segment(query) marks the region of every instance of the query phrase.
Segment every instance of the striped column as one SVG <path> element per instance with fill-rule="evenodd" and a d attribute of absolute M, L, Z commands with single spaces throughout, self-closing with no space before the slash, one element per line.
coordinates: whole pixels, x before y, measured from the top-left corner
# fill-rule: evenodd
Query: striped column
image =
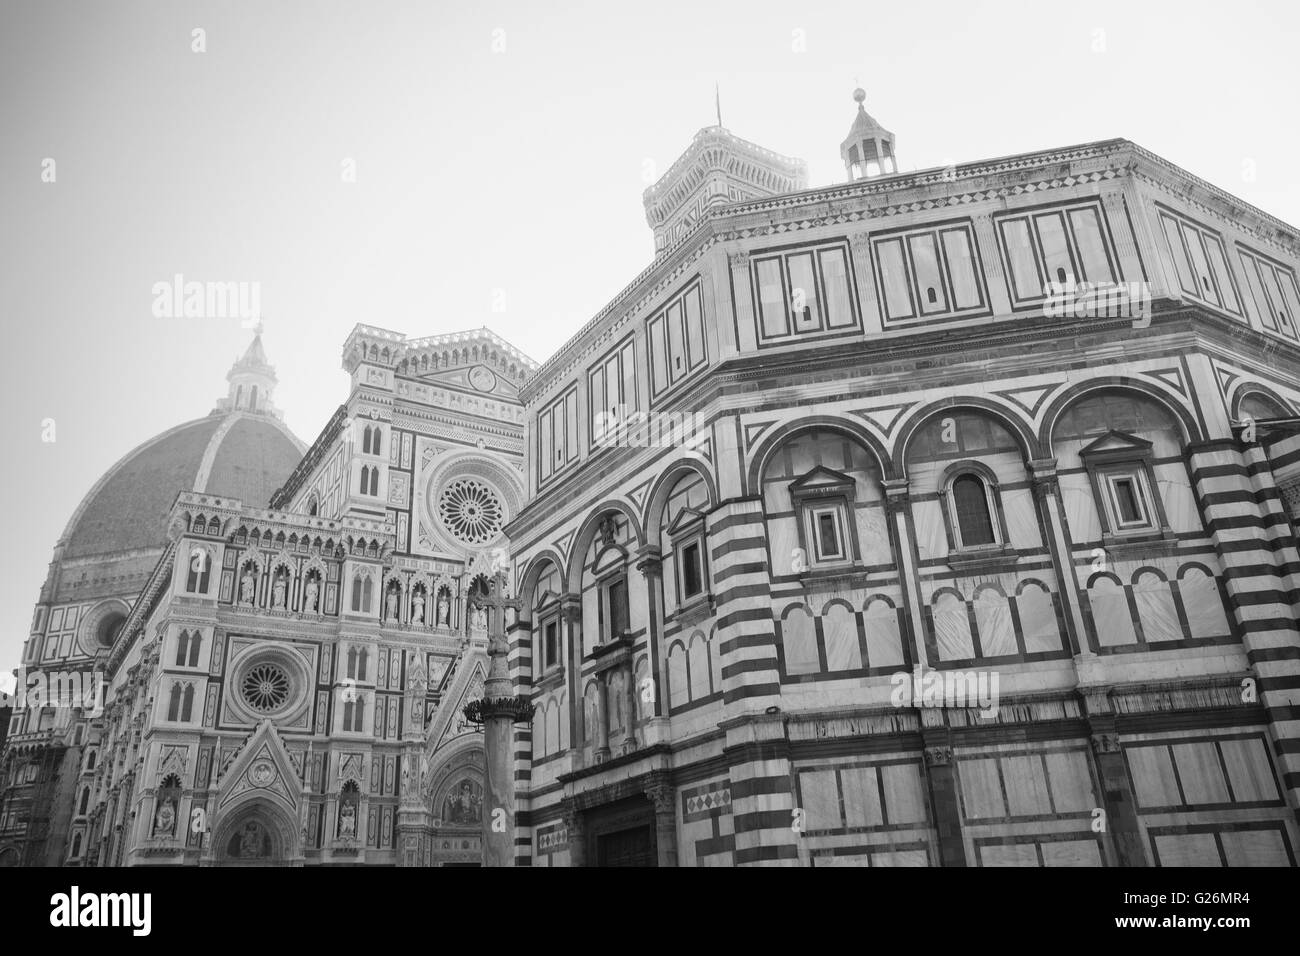
<path fill-rule="evenodd" d="M 1300 810 L 1300 633 L 1294 607 L 1295 592 L 1288 582 L 1299 562 L 1287 518 L 1275 493 L 1266 455 L 1260 447 L 1242 446 L 1229 438 L 1192 444 L 1188 449 L 1189 463 L 1204 517 L 1223 567 L 1229 602 L 1255 676 L 1258 699 L 1267 712 L 1276 758 L 1292 810 Z"/>
<path fill-rule="evenodd" d="M 726 502 L 709 515 L 708 542 L 718 641 L 721 654 L 724 702 L 728 713 L 759 712 L 780 701 L 780 688 L 770 587 L 770 571 L 765 524 L 760 499 L 745 499 Z"/>
<path fill-rule="evenodd" d="M 734 861 L 737 866 L 799 866 L 797 842 L 802 838 L 804 813 L 795 805 L 792 788 L 792 771 L 783 715 L 778 713 L 748 716 L 722 722 L 728 738 L 723 754 L 729 761 L 734 831 Z"/>
<path fill-rule="evenodd" d="M 515 792 L 514 866 L 530 866 L 532 857 L 532 828 L 526 822 L 529 815 L 530 801 L 526 796 L 531 786 L 532 748 L 532 725 L 519 724 L 513 728 L 513 780 Z M 511 679 L 518 693 L 527 698 L 532 697 L 533 679 L 532 642 L 531 619 L 521 615 L 507 627 L 507 636 L 510 646 L 509 658 Z"/>
<path fill-rule="evenodd" d="M 727 737 L 724 752 L 730 766 L 736 865 L 798 864 L 798 831 L 792 789 L 792 777 L 784 721 L 779 711 L 781 692 L 773 617 L 766 529 L 760 499 L 731 499 L 709 514 L 708 537 L 726 719 L 721 723 Z"/>

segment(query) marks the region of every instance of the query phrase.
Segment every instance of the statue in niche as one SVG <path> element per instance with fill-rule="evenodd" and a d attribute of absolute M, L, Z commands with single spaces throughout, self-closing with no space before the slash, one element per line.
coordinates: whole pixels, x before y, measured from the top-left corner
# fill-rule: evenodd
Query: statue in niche
<path fill-rule="evenodd" d="M 275 609 L 286 609 L 287 605 L 287 575 L 279 572 L 276 576 L 273 587 L 272 606 Z"/>
<path fill-rule="evenodd" d="M 476 605 L 473 609 L 471 618 L 472 628 L 477 631 L 483 631 L 487 630 L 488 624 L 488 617 L 486 608 L 481 605 Z"/>
<path fill-rule="evenodd" d="M 347 802 L 340 807 L 340 836 L 343 838 L 355 838 L 356 834 L 356 809 L 353 803 Z"/>
<path fill-rule="evenodd" d="M 412 616 L 411 618 L 413 623 L 423 624 L 425 616 L 425 600 L 423 591 L 416 589 L 412 603 Z"/>
<path fill-rule="evenodd" d="M 313 613 L 319 609 L 319 585 L 316 577 L 309 577 L 306 587 L 305 594 L 305 609 Z"/>
<path fill-rule="evenodd" d="M 439 591 L 437 605 L 437 617 L 436 622 L 439 627 L 449 627 L 449 615 L 450 603 L 448 599 L 446 590 L 444 589 Z"/>
<path fill-rule="evenodd" d="M 246 567 L 240 581 L 240 603 L 250 605 L 254 602 L 255 584 L 255 579 L 251 567 Z"/>
<path fill-rule="evenodd" d="M 176 801 L 169 797 L 162 801 L 158 808 L 155 819 L 155 835 L 174 836 L 177 814 Z"/>
<path fill-rule="evenodd" d="M 397 620 L 398 614 L 398 597 L 396 588 L 390 588 L 386 594 L 385 617 L 389 620 Z"/>

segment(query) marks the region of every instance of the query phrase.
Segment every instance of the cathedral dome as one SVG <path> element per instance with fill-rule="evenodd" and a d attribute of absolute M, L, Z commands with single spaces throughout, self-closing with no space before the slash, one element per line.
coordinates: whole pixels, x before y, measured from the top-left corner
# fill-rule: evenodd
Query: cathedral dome
<path fill-rule="evenodd" d="M 161 547 L 166 541 L 166 520 L 178 493 L 189 491 L 236 498 L 253 507 L 266 506 L 275 490 L 287 479 L 302 457 L 302 446 L 282 422 L 267 413 L 223 411 L 173 428 L 138 446 L 112 467 L 85 497 L 65 532 L 63 559 Z"/>

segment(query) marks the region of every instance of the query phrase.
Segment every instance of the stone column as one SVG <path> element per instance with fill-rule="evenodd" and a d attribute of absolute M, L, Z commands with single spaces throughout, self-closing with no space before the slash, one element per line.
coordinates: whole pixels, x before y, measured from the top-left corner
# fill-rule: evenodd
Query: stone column
<path fill-rule="evenodd" d="M 866 231 L 850 234 L 849 240 L 853 271 L 857 279 L 856 285 L 865 334 L 881 333 L 886 318 L 884 304 L 876 299 L 875 286 L 872 280 L 873 271 L 870 259 L 870 233 Z"/>
<path fill-rule="evenodd" d="M 634 657 L 630 652 L 627 660 L 622 666 L 622 671 L 624 675 L 625 721 L 623 747 L 623 753 L 629 753 L 637 748 L 636 727 L 637 692 L 634 668 Z"/>
<path fill-rule="evenodd" d="M 606 678 L 609 672 L 596 675 L 597 685 L 597 719 L 598 723 L 595 756 L 596 761 L 600 762 L 609 758 L 610 754 L 609 739 L 609 707 L 608 696 L 610 689 Z"/>
<path fill-rule="evenodd" d="M 565 679 L 569 704 L 569 736 L 570 752 L 580 755 L 583 751 L 585 738 L 584 727 L 585 700 L 583 696 L 580 677 L 583 650 L 581 597 L 566 594 L 560 598 L 561 618 L 564 625 L 565 655 Z M 574 761 L 574 768 L 578 767 L 578 761 Z"/>
<path fill-rule="evenodd" d="M 651 715 L 656 718 L 664 715 L 666 710 L 663 691 L 667 686 L 667 662 L 660 646 L 660 630 L 664 617 L 662 574 L 662 560 L 658 549 L 647 546 L 642 552 L 636 566 L 643 576 L 646 584 L 649 611 L 647 634 L 647 646 L 649 666 L 649 675 L 653 683 L 653 693 Z M 639 687 L 635 693 L 641 694 Z"/>
<path fill-rule="evenodd" d="M 586 833 L 583 813 L 570 801 L 565 801 L 564 817 L 568 840 L 570 863 L 570 867 L 583 867 L 587 865 L 586 854 Z"/>
<path fill-rule="evenodd" d="M 483 806 L 483 834 L 484 848 L 483 865 L 487 867 L 508 867 L 514 865 L 514 841 L 516 808 L 512 771 L 513 714 L 507 713 L 485 713 L 484 729 L 487 760 L 486 791 Z M 493 696 L 490 679 L 485 685 L 485 695 Z"/>
<path fill-rule="evenodd" d="M 1102 788 L 1105 832 L 1108 836 L 1118 865 L 1130 867 L 1143 867 L 1151 865 L 1147 857 L 1136 812 L 1136 799 L 1131 787 L 1117 732 L 1116 719 L 1106 689 L 1084 694 L 1092 749 Z"/>
<path fill-rule="evenodd" d="M 1055 458 L 1030 461 L 1028 465 L 1034 494 L 1048 536 L 1047 545 L 1058 581 L 1058 593 L 1065 607 L 1065 623 L 1072 654 L 1077 658 L 1094 658 L 1082 611 L 1079 585 L 1073 561 L 1072 542 L 1062 509 Z"/>
<path fill-rule="evenodd" d="M 904 477 L 883 481 L 886 511 L 892 545 L 899 573 L 911 641 L 909 651 L 912 667 L 927 662 L 925 629 L 922 614 L 923 602 L 919 584 L 919 576 L 911 523 L 909 481 Z"/>
<path fill-rule="evenodd" d="M 665 774 L 657 773 L 652 776 L 652 783 L 645 791 L 647 798 L 654 804 L 655 832 L 658 867 L 676 867 L 678 862 L 675 791 Z"/>
<path fill-rule="evenodd" d="M 996 230 L 989 213 L 979 213 L 974 216 L 975 239 L 978 257 L 983 266 L 985 283 L 989 293 L 990 307 L 995 315 L 1011 315 L 1011 304 L 1006 277 L 1002 269 Z"/>
<path fill-rule="evenodd" d="M 961 816 L 951 741 L 947 727 L 923 730 L 924 757 L 926 772 L 934 815 L 934 825 L 937 830 L 941 865 L 945 867 L 966 867 L 967 863 L 964 846 Z M 926 719 L 930 712 L 921 710 L 922 718 Z M 938 719 L 942 720 L 942 714 L 935 714 Z"/>

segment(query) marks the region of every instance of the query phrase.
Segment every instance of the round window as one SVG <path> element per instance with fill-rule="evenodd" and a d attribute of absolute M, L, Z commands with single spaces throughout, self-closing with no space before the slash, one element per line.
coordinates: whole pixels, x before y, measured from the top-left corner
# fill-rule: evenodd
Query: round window
<path fill-rule="evenodd" d="M 504 520 L 504 509 L 496 493 L 483 483 L 472 479 L 459 479 L 450 483 L 442 492 L 438 501 L 438 513 L 444 525 L 459 540 L 470 545 L 482 545 L 494 540 L 500 533 Z"/>
<path fill-rule="evenodd" d="M 289 695 L 290 680 L 285 671 L 276 663 L 257 663 L 246 672 L 241 683 L 241 689 L 244 700 L 253 709 L 262 713 L 269 713 L 283 706 Z"/>

